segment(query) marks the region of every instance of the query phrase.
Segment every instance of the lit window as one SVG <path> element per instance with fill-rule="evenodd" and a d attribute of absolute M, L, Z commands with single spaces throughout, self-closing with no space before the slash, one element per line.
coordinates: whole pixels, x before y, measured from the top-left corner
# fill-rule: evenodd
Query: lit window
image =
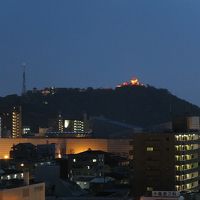
<path fill-rule="evenodd" d="M 147 191 L 153 191 L 153 188 L 151 187 L 147 187 Z"/>
<path fill-rule="evenodd" d="M 152 147 L 147 147 L 147 149 L 145 150 L 150 151 L 154 151 L 154 148 Z"/>

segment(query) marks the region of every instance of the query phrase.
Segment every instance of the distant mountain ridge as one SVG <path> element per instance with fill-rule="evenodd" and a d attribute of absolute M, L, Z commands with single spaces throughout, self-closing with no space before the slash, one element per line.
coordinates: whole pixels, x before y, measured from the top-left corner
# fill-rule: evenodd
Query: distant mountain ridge
<path fill-rule="evenodd" d="M 150 86 L 128 86 L 124 87 L 118 87 L 114 89 L 96 89 L 90 88 L 86 89 L 72 88 L 56 88 L 49 92 L 45 93 L 36 90 L 29 91 L 23 96 L 11 95 L 0 98 L 0 113 L 15 105 L 22 105 L 23 117 L 23 124 L 31 126 L 35 128 L 38 127 L 47 127 L 49 119 L 55 119 L 59 113 L 62 113 L 69 118 L 81 118 L 85 112 L 90 116 L 103 116 L 110 119 L 129 124 L 145 127 L 164 122 L 169 121 L 175 116 L 188 115 L 200 115 L 200 109 L 199 107 L 177 97 L 165 89 L 160 89 Z"/>

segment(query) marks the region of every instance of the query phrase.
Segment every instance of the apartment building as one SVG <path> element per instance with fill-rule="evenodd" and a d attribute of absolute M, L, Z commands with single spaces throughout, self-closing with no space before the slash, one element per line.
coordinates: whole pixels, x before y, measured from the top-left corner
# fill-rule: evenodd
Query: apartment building
<path fill-rule="evenodd" d="M 133 185 L 132 192 L 137 196 L 143 195 L 149 192 L 154 191 L 197 191 L 199 188 L 199 149 L 199 144 L 200 132 L 196 131 L 187 131 L 189 132 L 155 133 L 142 133 L 134 135 L 133 146 L 133 152 L 132 173 L 133 177 L 132 178 Z"/>

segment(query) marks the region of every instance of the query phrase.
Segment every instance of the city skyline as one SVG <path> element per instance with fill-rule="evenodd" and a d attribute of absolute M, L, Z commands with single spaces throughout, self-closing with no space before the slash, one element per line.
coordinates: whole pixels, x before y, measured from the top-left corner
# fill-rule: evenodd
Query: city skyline
<path fill-rule="evenodd" d="M 42 88 L 50 86 L 61 87 L 92 87 L 96 88 L 101 87 L 109 88 L 128 80 L 135 76 L 139 78 L 143 84 L 148 84 L 160 88 L 165 88 L 177 96 L 200 106 L 200 96 L 197 91 L 200 89 L 200 82 L 198 78 L 199 71 L 198 66 L 200 63 L 198 53 L 200 49 L 199 40 L 199 35 L 200 31 L 198 18 L 200 17 L 199 8 L 200 2 L 196 1 L 156 1 L 150 2 L 146 0 L 126 1 L 61 1 L 57 2 L 46 0 L 42 2 L 36 1 L 28 2 L 23 0 L 14 2 L 4 1 L 0 2 L 0 23 L 1 27 L 0 38 L 1 43 L 0 50 L 0 66 L 2 78 L 0 81 L 1 86 L 0 96 L 3 96 L 16 93 L 21 95 L 22 83 L 22 74 L 21 63 L 26 62 L 27 64 L 26 72 L 27 84 L 27 89 L 32 89 L 33 87 Z"/>

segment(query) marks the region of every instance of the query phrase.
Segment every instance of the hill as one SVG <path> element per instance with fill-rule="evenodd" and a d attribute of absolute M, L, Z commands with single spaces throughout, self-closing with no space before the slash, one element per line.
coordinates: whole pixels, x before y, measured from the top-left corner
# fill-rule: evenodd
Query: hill
<path fill-rule="evenodd" d="M 200 115 L 200 108 L 171 94 L 167 89 L 160 89 L 150 86 L 127 86 L 125 87 L 118 87 L 114 89 L 96 89 L 90 88 L 86 89 L 70 88 L 46 89 L 47 92 L 35 90 L 27 92 L 24 96 L 11 95 L 0 98 L 0 112 L 3 112 L 15 105 L 22 105 L 23 117 L 23 125 L 29 125 L 35 128 L 41 126 L 48 126 L 48 120 L 56 118 L 59 112 L 61 112 L 70 118 L 79 118 L 83 116 L 83 113 L 87 113 L 90 116 L 103 116 L 110 119 L 129 124 L 145 127 L 168 121 L 174 116 L 186 115 Z"/>

